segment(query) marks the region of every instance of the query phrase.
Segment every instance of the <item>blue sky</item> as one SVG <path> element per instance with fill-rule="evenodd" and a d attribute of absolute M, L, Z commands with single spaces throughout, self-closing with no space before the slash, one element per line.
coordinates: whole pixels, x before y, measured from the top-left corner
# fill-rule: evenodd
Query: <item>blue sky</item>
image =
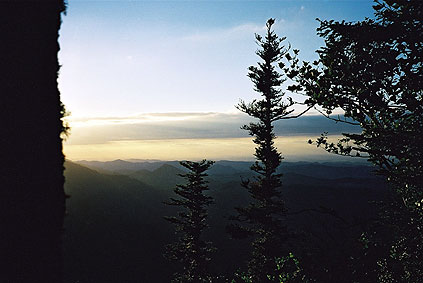
<path fill-rule="evenodd" d="M 241 98 L 249 100 L 255 96 L 251 84 L 246 75 L 248 66 L 256 63 L 254 32 L 260 32 L 269 17 L 277 18 L 276 32 L 294 47 L 301 50 L 301 59 L 309 60 L 316 58 L 314 51 L 322 45 L 322 41 L 314 32 L 319 23 L 314 19 L 359 20 L 372 15 L 371 1 L 283 1 L 70 1 L 60 34 L 61 51 L 59 56 L 62 67 L 59 80 L 63 100 L 74 116 L 132 115 L 136 113 L 151 112 L 198 111 L 235 111 L 233 106 Z"/>
<path fill-rule="evenodd" d="M 171 121 L 182 124 L 193 117 L 192 113 L 218 113 L 209 117 L 207 123 L 213 123 L 213 117 L 218 117 L 215 123 L 220 123 L 221 113 L 228 115 L 240 115 L 234 106 L 241 99 L 249 101 L 257 97 L 246 74 L 248 66 L 256 64 L 254 33 L 263 33 L 266 20 L 271 17 L 276 19 L 275 30 L 278 35 L 287 37 L 285 42 L 300 50 L 300 59 L 311 60 L 316 58 L 315 50 L 324 44 L 316 34 L 317 22 L 315 18 L 354 21 L 373 16 L 371 0 L 344 1 L 323 0 L 307 1 L 95 1 L 73 0 L 68 4 L 67 15 L 63 17 L 60 39 L 61 48 L 59 59 L 62 66 L 59 77 L 59 85 L 63 102 L 71 113 L 70 122 L 73 132 L 65 147 L 74 144 L 82 145 L 85 139 L 88 145 L 92 139 L 93 127 L 99 127 L 103 130 L 109 126 L 109 130 L 116 126 L 116 119 L 123 125 L 143 124 L 147 121 L 156 123 L 152 130 L 157 129 Z M 118 140 L 138 140 L 140 135 L 131 135 L 130 130 L 127 134 L 118 136 Z M 238 126 L 234 123 L 234 132 L 238 132 Z M 147 113 L 163 113 L 160 115 L 151 115 Z M 161 139 L 172 138 L 170 130 L 169 136 Z M 139 120 L 132 117 L 144 117 Z M 200 138 L 197 131 L 195 137 Z"/>

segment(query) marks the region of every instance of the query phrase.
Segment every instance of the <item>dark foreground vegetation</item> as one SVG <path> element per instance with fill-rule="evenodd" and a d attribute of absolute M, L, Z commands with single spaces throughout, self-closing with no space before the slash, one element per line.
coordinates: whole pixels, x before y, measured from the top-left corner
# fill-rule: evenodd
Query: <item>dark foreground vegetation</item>
<path fill-rule="evenodd" d="M 178 162 L 136 163 L 121 161 L 103 163 L 99 162 L 86 162 L 82 165 L 66 161 L 66 192 L 73 196 L 67 201 L 68 213 L 65 223 L 65 268 L 66 282 L 158 282 L 170 282 L 173 273 L 179 271 L 178 266 L 167 261 L 162 255 L 166 250 L 166 245 L 176 241 L 173 226 L 162 217 L 175 214 L 181 210 L 161 203 L 175 196 L 172 188 L 185 182 L 178 174 L 188 173 Z M 362 231 L 377 215 L 375 206 L 370 202 L 383 200 L 389 197 L 384 179 L 373 176 L 371 166 L 348 163 L 316 163 L 298 162 L 283 164 L 279 172 L 284 174 L 284 188 L 282 195 L 290 212 L 287 223 L 291 231 L 297 231 L 298 248 L 291 251 L 296 255 L 304 255 L 304 266 L 314 266 L 315 272 L 334 282 L 341 282 L 349 267 L 338 264 L 342 259 L 344 263 L 359 245 L 358 240 Z M 231 278 L 249 257 L 249 241 L 232 240 L 226 233 L 226 227 L 230 222 L 228 218 L 235 213 L 234 206 L 246 206 L 251 199 L 248 193 L 240 184 L 241 178 L 253 177 L 248 162 L 217 161 L 207 172 L 209 184 L 208 195 L 213 197 L 214 203 L 208 209 L 208 223 L 211 228 L 204 230 L 205 240 L 212 241 L 217 250 L 212 256 L 211 272 Z"/>

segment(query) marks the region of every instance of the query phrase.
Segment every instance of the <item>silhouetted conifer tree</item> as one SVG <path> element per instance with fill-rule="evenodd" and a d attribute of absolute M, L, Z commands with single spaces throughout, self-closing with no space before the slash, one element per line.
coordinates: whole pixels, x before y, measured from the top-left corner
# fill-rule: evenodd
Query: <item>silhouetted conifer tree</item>
<path fill-rule="evenodd" d="M 169 259 L 181 263 L 183 270 L 174 274 L 173 282 L 211 282 L 211 278 L 208 269 L 211 254 L 214 249 L 210 242 L 205 242 L 202 238 L 202 232 L 208 225 L 206 224 L 207 212 L 207 208 L 213 201 L 211 197 L 204 195 L 204 191 L 208 190 L 207 181 L 203 179 L 208 175 L 204 173 L 214 162 L 203 160 L 200 162 L 194 162 L 188 161 L 179 163 L 190 171 L 186 174 L 181 174 L 188 182 L 184 185 L 177 185 L 174 191 L 180 198 L 177 199 L 173 198 L 166 204 L 184 208 L 185 210 L 178 213 L 177 217 L 165 217 L 166 220 L 176 225 L 176 230 L 179 237 L 179 241 L 168 246 L 165 256 Z"/>
<path fill-rule="evenodd" d="M 38 1 L 0 1 L 0 118 L 2 132 L 0 136 L 0 252 L 0 282 L 62 282 L 63 265 L 61 240 L 65 207 L 62 142 L 61 135 L 65 129 L 61 120 L 64 113 L 57 85 L 59 67 L 57 55 L 59 50 L 58 39 L 61 22 L 61 13 L 66 9 L 63 0 Z"/>
<path fill-rule="evenodd" d="M 275 136 L 272 123 L 278 120 L 290 118 L 289 114 L 294 110 L 288 108 L 294 104 L 293 100 L 286 102 L 282 100 L 284 93 L 279 89 L 285 78 L 277 72 L 275 67 L 289 51 L 280 44 L 286 38 L 279 38 L 272 29 L 275 19 L 269 19 L 266 24 L 267 32 L 264 38 L 256 33 L 256 39 L 260 48 L 256 53 L 261 59 L 257 67 L 250 66 L 248 75 L 254 84 L 256 91 L 262 96 L 262 100 L 254 100 L 250 103 L 240 102 L 236 107 L 241 111 L 257 119 L 258 122 L 242 126 L 254 138 L 253 142 L 257 145 L 255 152 L 256 161 L 251 168 L 258 175 L 252 180 L 244 180 L 241 185 L 246 188 L 254 200 L 249 206 L 237 209 L 238 215 L 232 218 L 240 223 L 228 226 L 228 232 L 234 237 L 253 236 L 252 255 L 248 265 L 248 277 L 251 282 L 264 282 L 275 276 L 275 258 L 285 253 L 283 246 L 289 236 L 283 221 L 286 211 L 280 192 L 282 174 L 275 173 L 283 158 L 274 145 Z"/>

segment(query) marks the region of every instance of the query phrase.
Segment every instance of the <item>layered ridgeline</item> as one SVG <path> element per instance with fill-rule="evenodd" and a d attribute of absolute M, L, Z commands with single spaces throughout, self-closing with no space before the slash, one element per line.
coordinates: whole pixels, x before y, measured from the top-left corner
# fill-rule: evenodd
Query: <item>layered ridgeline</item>
<path fill-rule="evenodd" d="M 178 174 L 185 173 L 184 168 L 176 161 L 129 161 L 117 160 L 108 162 L 88 161 L 66 162 L 66 178 L 65 191 L 72 196 L 68 201 L 65 225 L 65 282 L 169 282 L 174 271 L 162 255 L 166 244 L 174 240 L 173 228 L 162 217 L 175 214 L 174 209 L 161 203 L 173 195 L 173 188 L 184 181 Z M 375 205 L 369 202 L 384 199 L 388 193 L 382 180 L 372 174 L 373 168 L 363 164 L 347 163 L 330 163 L 284 162 L 281 167 L 284 184 L 283 195 L 289 210 L 289 228 L 298 235 L 291 244 L 293 250 L 302 257 L 304 263 L 319 277 L 326 276 L 327 280 L 341 278 L 347 267 L 339 267 L 339 260 L 345 261 L 357 247 L 357 239 L 369 220 L 376 216 Z M 225 231 L 229 216 L 235 213 L 234 207 L 245 205 L 249 200 L 249 196 L 240 186 L 241 179 L 251 176 L 250 162 L 219 161 L 209 170 L 210 194 L 215 200 L 215 204 L 209 207 L 209 223 L 212 228 L 204 232 L 206 236 L 218 248 L 211 266 L 215 273 L 231 276 L 241 266 L 248 255 L 248 244 L 238 240 L 231 240 Z"/>

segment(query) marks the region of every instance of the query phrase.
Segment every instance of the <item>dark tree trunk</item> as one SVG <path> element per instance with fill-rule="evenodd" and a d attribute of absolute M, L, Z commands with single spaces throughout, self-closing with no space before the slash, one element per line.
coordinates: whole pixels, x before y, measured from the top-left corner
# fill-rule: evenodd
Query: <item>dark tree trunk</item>
<path fill-rule="evenodd" d="M 62 142 L 60 135 L 63 129 L 61 119 L 63 110 L 57 84 L 57 78 L 59 67 L 57 56 L 59 50 L 58 33 L 61 22 L 61 13 L 64 9 L 63 0 L 37 1 L 0 1 L 0 121 L 1 125 L 0 146 L 0 261 L 1 268 L 0 282 L 61 282 L 63 276 L 62 235 L 65 207 Z"/>

